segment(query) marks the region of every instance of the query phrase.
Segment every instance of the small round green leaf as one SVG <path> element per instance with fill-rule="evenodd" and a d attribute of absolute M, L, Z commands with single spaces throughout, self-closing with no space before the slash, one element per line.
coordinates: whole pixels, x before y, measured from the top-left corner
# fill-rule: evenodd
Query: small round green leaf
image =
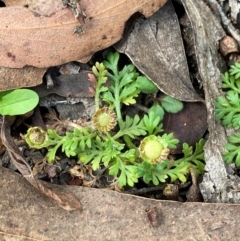
<path fill-rule="evenodd" d="M 181 101 L 171 97 L 172 96 L 166 96 L 161 100 L 162 106 L 167 112 L 172 113 L 176 113 L 182 110 L 183 108 L 183 103 Z"/>

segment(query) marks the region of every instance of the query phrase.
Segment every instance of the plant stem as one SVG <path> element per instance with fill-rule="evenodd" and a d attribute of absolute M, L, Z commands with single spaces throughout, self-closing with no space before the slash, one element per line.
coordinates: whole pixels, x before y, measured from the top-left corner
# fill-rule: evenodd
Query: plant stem
<path fill-rule="evenodd" d="M 99 91 L 99 87 L 97 86 L 95 90 L 95 106 L 96 112 L 99 108 L 99 96 L 100 92 Z"/>
<path fill-rule="evenodd" d="M 114 106 L 116 111 L 117 117 L 119 123 L 120 125 L 122 120 L 121 109 L 120 99 L 119 92 L 119 76 L 117 75 L 115 79 L 114 93 L 114 97 L 115 101 L 114 102 Z"/>
<path fill-rule="evenodd" d="M 129 148 L 130 149 L 136 149 L 136 147 L 131 140 L 129 136 L 125 135 L 123 137 L 125 142 Z"/>
<path fill-rule="evenodd" d="M 123 138 L 125 142 L 129 148 L 130 149 L 136 149 L 136 147 L 133 143 L 130 137 L 127 135 L 121 132 L 121 128 L 120 131 L 113 136 L 112 139 L 115 140 L 119 139 L 120 137 L 124 137 Z"/>
<path fill-rule="evenodd" d="M 101 77 L 98 77 L 98 80 L 96 84 L 95 93 L 95 106 L 96 112 L 99 108 L 100 93 L 100 89 L 103 83 L 102 82 Z"/>

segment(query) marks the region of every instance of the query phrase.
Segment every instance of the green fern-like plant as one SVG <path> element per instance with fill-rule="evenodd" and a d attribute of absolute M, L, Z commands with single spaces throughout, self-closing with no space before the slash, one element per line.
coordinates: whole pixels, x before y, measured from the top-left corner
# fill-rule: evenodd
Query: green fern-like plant
<path fill-rule="evenodd" d="M 227 91 L 225 97 L 222 96 L 218 97 L 215 103 L 216 119 L 221 121 L 224 126 L 228 128 L 233 128 L 238 131 L 240 127 L 240 64 L 236 63 L 230 67 L 229 71 L 222 75 L 222 88 Z M 225 146 L 225 150 L 226 150 L 223 154 L 223 158 L 228 164 L 234 162 L 235 162 L 236 166 L 240 167 L 240 151 L 239 153 L 240 136 L 239 134 L 235 134 L 228 137 L 228 142 Z"/>
<path fill-rule="evenodd" d="M 75 128 L 73 132 L 68 132 L 63 136 L 58 135 L 56 131 L 50 129 L 46 132 L 37 127 L 30 128 L 25 136 L 26 140 L 32 148 L 48 148 L 48 152 L 47 157 L 49 162 L 54 161 L 58 150 L 61 150 L 67 157 L 74 156 L 78 158 L 79 162 L 86 164 L 91 164 L 94 171 L 102 167 L 108 168 L 109 174 L 118 177 L 118 184 L 121 186 L 133 186 L 141 178 L 147 183 L 152 182 L 156 185 L 160 182 L 166 182 L 168 179 L 173 182 L 178 179 L 185 182 L 190 166 L 194 167 L 196 174 L 200 174 L 204 168 L 203 157 L 203 141 L 200 141 L 197 145 L 194 152 L 186 143 L 183 147 L 184 157 L 176 161 L 169 161 L 168 156 L 171 148 L 176 148 L 176 145 L 179 141 L 173 137 L 173 134 L 164 134 L 162 122 L 165 111 L 175 113 L 179 111 L 183 108 L 182 102 L 171 97 L 165 96 L 151 107 L 148 112 L 143 115 L 136 115 L 132 117 L 122 115 L 122 107 L 125 105 L 132 105 L 136 103 L 136 98 L 141 92 L 151 94 L 155 94 L 157 91 L 156 86 L 146 77 L 141 75 L 132 64 L 126 65 L 120 70 L 119 65 L 120 53 L 116 52 L 108 55 L 106 60 L 101 63 L 96 63 L 92 70 L 94 74 L 90 79 L 94 84 L 95 88 L 91 90 L 95 95 L 96 112 L 93 116 L 92 121 L 93 125 L 89 127 Z"/>
<path fill-rule="evenodd" d="M 229 127 L 233 127 L 235 129 L 239 129 L 240 127 L 240 102 L 239 98 L 240 90 L 240 79 L 237 79 L 234 77 L 239 75 L 236 73 L 236 69 L 233 69 L 235 70 L 230 73 L 230 71 L 222 75 L 222 88 L 227 90 L 226 95 L 225 97 L 222 96 L 218 97 L 215 103 L 216 114 L 216 118 L 217 120 L 221 120 L 223 125 L 229 128 Z"/>
<path fill-rule="evenodd" d="M 228 137 L 228 142 L 225 146 L 226 151 L 223 153 L 223 157 L 227 164 L 229 164 L 235 161 L 236 166 L 239 167 L 240 167 L 240 134 L 235 134 L 233 135 Z"/>
<path fill-rule="evenodd" d="M 186 143 L 183 144 L 183 151 L 184 157 L 180 159 L 175 161 L 171 161 L 167 158 L 164 162 L 155 164 L 151 164 L 145 161 L 141 163 L 141 164 L 138 168 L 138 172 L 139 176 L 143 178 L 144 182 L 148 183 L 151 182 L 155 185 L 159 185 L 159 182 L 164 183 L 169 179 L 172 183 L 178 179 L 183 182 L 186 182 L 186 176 L 189 172 L 190 167 L 193 167 L 195 172 L 196 176 L 198 176 L 203 172 L 204 168 L 204 153 L 203 151 L 204 141 L 202 138 L 196 145 L 195 150 Z"/>

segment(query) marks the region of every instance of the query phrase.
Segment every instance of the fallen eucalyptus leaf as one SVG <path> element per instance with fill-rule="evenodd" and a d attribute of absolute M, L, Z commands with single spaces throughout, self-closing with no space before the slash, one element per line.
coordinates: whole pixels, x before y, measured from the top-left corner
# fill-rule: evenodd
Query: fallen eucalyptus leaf
<path fill-rule="evenodd" d="M 41 69 L 28 66 L 26 66 L 20 69 L 0 67 L 0 77 L 1 75 L 0 84 L 0 91 L 13 89 L 17 89 L 23 87 L 30 87 L 38 85 L 42 83 L 42 79 L 47 69 L 45 68 Z M 46 2 L 45 0 L 4 0 L 5 6 L 13 6 L 15 5 L 24 6 L 37 13 L 45 15 L 49 15 L 63 8 L 62 1 L 60 0 L 50 0 Z"/>
<path fill-rule="evenodd" d="M 79 22 L 74 16 L 73 12 L 67 8 L 62 9 L 49 16 L 40 15 L 24 7 L 18 6 L 6 7 L 0 8 L 0 19 L 1 23 L 0 32 L 0 56 L 0 66 L 14 68 L 21 68 L 27 65 L 33 66 L 41 68 L 59 65 L 71 61 L 86 57 L 117 42 L 121 38 L 125 23 L 134 13 L 139 12 L 148 17 L 160 8 L 167 0 L 135 0 L 129 1 L 125 0 L 119 3 L 119 0 L 94 0 L 96 1 L 81 0 L 81 7 L 86 15 L 84 22 Z"/>
<path fill-rule="evenodd" d="M 176 15 L 173 7 L 171 1 L 168 1 L 164 6 L 148 19 L 136 22 L 134 28 L 128 37 L 126 36 L 118 43 L 115 46 L 118 51 L 123 52 L 131 59 L 135 66 L 155 83 L 162 92 L 175 98 L 184 101 L 202 101 L 201 97 L 196 93 L 191 83 L 189 75 L 187 63 L 177 16 Z"/>
<path fill-rule="evenodd" d="M 0 167 L 0 195 L 2 198 L 0 208 L 0 239 L 6 241 L 96 241 L 115 241 L 136 240 L 141 241 L 145 240 L 158 241 L 197 240 L 195 241 L 209 240 L 213 241 L 228 240 L 236 241 L 239 234 L 239 220 L 240 205 L 231 204 L 227 205 L 223 204 L 200 203 L 194 202 L 176 202 L 146 198 L 99 188 L 90 188 L 75 186 L 46 184 L 53 186 L 54 190 L 59 191 L 63 193 L 68 192 L 74 193 L 78 199 L 82 200 L 83 205 L 83 212 L 66 212 L 58 207 L 55 203 L 38 193 L 20 176 L 6 168 Z M 151 213 L 150 216 L 145 213 L 153 208 L 157 214 Z M 159 225 L 156 227 L 151 226 L 153 221 Z"/>
<path fill-rule="evenodd" d="M 5 2 L 6 7 L 13 6 L 22 6 L 27 8 L 32 11 L 41 15 L 43 15 L 48 16 L 63 8 L 64 8 L 62 0 L 21 0 L 3 0 L 4 4 Z"/>

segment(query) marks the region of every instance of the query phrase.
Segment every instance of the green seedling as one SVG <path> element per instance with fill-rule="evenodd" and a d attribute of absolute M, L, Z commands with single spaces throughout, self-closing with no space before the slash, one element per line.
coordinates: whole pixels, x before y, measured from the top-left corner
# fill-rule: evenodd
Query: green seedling
<path fill-rule="evenodd" d="M 222 96 L 217 98 L 215 105 L 216 115 L 216 119 L 221 121 L 223 125 L 229 128 L 233 128 L 238 131 L 240 127 L 240 70 L 240 64 L 236 63 L 230 67 L 229 71 L 228 71 L 222 75 L 222 88 L 227 91 L 225 97 Z M 226 151 L 223 153 L 223 157 L 226 163 L 230 163 L 235 162 L 236 166 L 240 167 L 240 153 L 239 149 L 240 145 L 240 134 L 235 134 L 228 137 L 228 142 L 225 146 Z"/>
<path fill-rule="evenodd" d="M 69 157 L 76 156 L 81 163 L 92 165 L 93 171 L 103 167 L 108 168 L 109 174 L 117 177 L 119 186 L 133 186 L 141 178 L 147 183 L 151 182 L 156 185 L 160 182 L 173 181 L 177 180 L 186 181 L 186 176 L 189 172 L 190 167 L 194 168 L 196 175 L 202 173 L 204 166 L 203 161 L 204 157 L 203 152 L 203 139 L 197 145 L 195 151 L 185 143 L 183 146 L 184 157 L 176 161 L 169 159 L 170 148 L 176 148 L 176 145 L 179 141 L 173 137 L 173 134 L 163 134 L 162 121 L 166 110 L 177 112 L 175 107 L 169 107 L 175 102 L 170 98 L 162 99 L 161 105 L 155 103 L 149 110 L 147 114 L 131 116 L 122 116 L 122 107 L 128 105 L 132 105 L 136 103 L 136 99 L 141 92 L 138 81 L 141 76 L 132 64 L 126 65 L 119 71 L 119 53 L 115 52 L 108 55 L 106 60 L 102 63 L 97 63 L 92 68 L 95 78 L 91 77 L 91 81 L 95 84 L 95 95 L 96 111 L 92 119 L 93 125 L 89 127 L 75 128 L 73 132 L 68 132 L 63 136 L 58 135 L 55 130 L 48 129 L 46 133 L 41 128 L 37 127 L 30 128 L 24 138 L 32 148 L 48 148 L 48 152 L 47 157 L 49 162 L 54 162 L 58 148 Z M 106 88 L 107 80 L 111 82 Z"/>
<path fill-rule="evenodd" d="M 10 90 L 2 92 L 0 92 L 0 115 L 11 115 L 9 116 L 17 115 L 21 115 L 26 113 L 34 109 L 38 103 L 39 102 L 39 98 L 37 94 L 33 91 L 28 89 L 17 89 L 15 90 Z"/>

